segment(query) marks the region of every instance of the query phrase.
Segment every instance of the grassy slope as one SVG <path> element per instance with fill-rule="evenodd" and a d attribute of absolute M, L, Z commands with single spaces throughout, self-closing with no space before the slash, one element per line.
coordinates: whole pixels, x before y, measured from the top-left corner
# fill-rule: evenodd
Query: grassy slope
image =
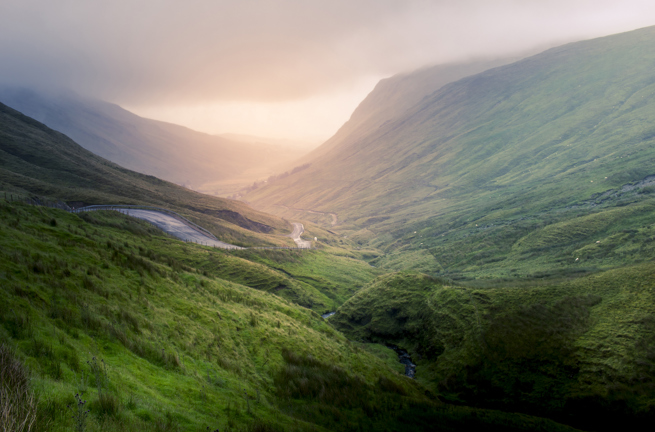
<path fill-rule="evenodd" d="M 288 227 L 287 222 L 275 217 L 254 211 L 242 203 L 199 194 L 155 178 L 126 170 L 102 159 L 81 148 L 66 137 L 6 107 L 1 112 L 0 152 L 4 155 L 0 168 L 0 175 L 7 182 L 0 186 L 13 192 L 17 189 L 71 200 L 84 201 L 88 203 L 136 203 L 158 205 L 173 208 L 210 228 L 226 241 L 255 243 L 293 244 L 291 239 L 280 236 Z M 217 253 L 195 265 L 221 278 L 277 294 L 300 305 L 322 312 L 333 311 L 356 290 L 374 277 L 374 269 L 348 252 L 352 245 L 336 239 L 335 235 L 316 228 L 312 234 L 320 236 L 322 241 L 316 245 L 333 245 L 328 249 L 298 252 L 241 252 L 252 259 L 242 259 L 226 254 Z M 233 224 L 247 222 L 252 221 L 269 226 L 273 231 L 268 235 L 249 231 Z M 179 256 L 184 263 L 188 257 Z"/>
<path fill-rule="evenodd" d="M 354 339 L 392 342 L 409 349 L 417 364 L 417 379 L 443 397 L 469 404 L 537 414 L 590 430 L 612 430 L 655 417 L 655 352 L 655 293 L 652 276 L 655 266 L 648 263 L 555 283 L 529 282 L 471 287 L 408 272 L 385 275 L 357 293 L 331 319 L 331 323 Z"/>
<path fill-rule="evenodd" d="M 0 189 L 27 194 L 52 197 L 66 201 L 78 201 L 87 204 L 142 204 L 172 208 L 213 232 L 224 241 L 240 244 L 269 244 L 292 245 L 291 240 L 280 236 L 258 234 L 233 223 L 236 213 L 247 219 L 271 227 L 271 234 L 285 234 L 291 231 L 289 224 L 284 220 L 253 210 L 243 203 L 203 195 L 153 177 L 127 170 L 90 153 L 63 135 L 5 106 L 0 104 Z"/>
<path fill-rule="evenodd" d="M 66 405 L 75 403 L 74 395 L 82 391 L 90 411 L 85 431 L 137 430 L 169 431 L 180 430 L 230 430 L 259 421 L 259 430 L 317 430 L 350 429 L 433 430 L 437 424 L 445 430 L 479 426 L 488 430 L 568 430 L 552 422 L 528 416 L 444 405 L 426 396 L 420 385 L 396 373 L 382 360 L 349 341 L 315 313 L 272 294 L 222 279 L 225 267 L 231 268 L 238 259 L 221 252 L 172 240 L 149 225 L 112 212 L 80 216 L 53 209 L 0 202 L 0 342 L 13 346 L 32 373 L 32 385 L 39 398 L 37 430 L 70 430 L 74 425 Z M 263 255 L 263 259 L 282 261 L 280 257 Z"/>
<path fill-rule="evenodd" d="M 272 174 L 271 167 L 298 156 L 291 150 L 278 146 L 237 142 L 227 139 L 198 132 L 173 124 L 142 118 L 113 104 L 81 97 L 71 92 L 48 93 L 22 88 L 0 87 L 0 101 L 24 114 L 41 122 L 53 129 L 63 133 L 88 150 L 123 167 L 197 189 L 207 182 L 233 183 L 245 185 L 255 180 Z"/>
<path fill-rule="evenodd" d="M 374 89 L 360 104 L 353 113 L 348 121 L 338 130 L 336 134 L 318 148 L 296 162 L 295 166 L 310 163 L 329 153 L 351 146 L 385 123 L 402 117 L 404 113 L 426 97 L 445 85 L 471 75 L 479 73 L 488 69 L 510 63 L 512 59 L 496 59 L 492 60 L 481 60 L 452 64 L 431 66 L 408 73 L 400 74 L 384 79 L 377 83 Z"/>
<path fill-rule="evenodd" d="M 448 84 L 416 105 L 405 116 L 373 130 L 353 144 L 318 158 L 309 168 L 252 193 L 245 198 L 273 211 L 276 204 L 339 214 L 339 231 L 363 243 L 384 248 L 389 256 L 377 264 L 395 268 L 411 265 L 424 271 L 476 274 L 479 269 L 471 269 L 471 260 L 508 259 L 509 249 L 498 255 L 494 245 L 515 245 L 523 235 L 551 224 L 577 218 L 626 201 L 622 198 L 596 199 L 608 191 L 621 192 L 623 188 L 652 174 L 654 131 L 650 120 L 655 113 L 652 76 L 655 57 L 651 48 L 655 35 L 655 27 L 563 46 L 529 58 Z M 456 259 L 440 259 L 444 251 L 451 254 L 463 249 L 469 252 Z M 570 243 L 553 244 L 561 259 Z M 550 262 L 541 271 L 560 264 Z M 508 272 L 515 266 L 511 263 L 503 271 Z M 481 272 L 493 272 L 493 265 Z M 544 264 L 534 260 L 535 268 Z"/>

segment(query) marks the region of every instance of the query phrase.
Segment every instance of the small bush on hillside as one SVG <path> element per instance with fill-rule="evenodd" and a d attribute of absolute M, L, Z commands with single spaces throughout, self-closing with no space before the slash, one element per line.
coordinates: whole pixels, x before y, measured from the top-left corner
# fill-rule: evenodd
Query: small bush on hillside
<path fill-rule="evenodd" d="M 115 394 L 104 392 L 100 393 L 97 401 L 92 402 L 91 407 L 94 413 L 96 413 L 101 416 L 114 416 L 118 414 L 121 408 L 121 404 L 119 399 Z"/>

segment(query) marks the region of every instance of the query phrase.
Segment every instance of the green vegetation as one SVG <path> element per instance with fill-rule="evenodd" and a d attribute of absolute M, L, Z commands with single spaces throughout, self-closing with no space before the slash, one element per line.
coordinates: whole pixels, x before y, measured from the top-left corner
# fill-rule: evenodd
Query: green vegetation
<path fill-rule="evenodd" d="M 637 229 L 635 245 L 644 245 L 653 185 L 654 132 L 651 120 L 655 114 L 652 75 L 655 57 L 651 48 L 655 39 L 655 26 L 627 33 L 561 46 L 532 57 L 447 84 L 388 122 L 369 120 L 370 128 L 342 137 L 334 148 L 318 149 L 310 167 L 245 196 L 265 211 L 286 216 L 301 214 L 288 208 L 338 213 L 339 225 L 331 228 L 320 214 L 306 212 L 302 215 L 366 247 L 380 250 L 385 255 L 370 262 L 379 267 L 395 270 L 411 269 L 456 279 L 481 277 L 507 278 L 594 270 L 635 263 L 644 255 L 624 246 L 627 238 L 632 244 L 631 232 Z M 382 120 L 374 102 L 382 99 L 374 91 L 360 108 L 377 120 Z M 403 78 L 421 82 L 424 70 Z"/>
<path fill-rule="evenodd" d="M 506 286 L 496 281 L 494 286 L 467 286 L 408 272 L 385 275 L 360 291 L 339 309 L 330 322 L 352 339 L 396 344 L 409 350 L 417 366 L 417 380 L 443 399 L 474 406 L 524 412 L 551 418 L 583 429 L 610 430 L 654 418 L 655 394 L 655 291 L 652 286 L 653 263 L 647 263 L 555 283 L 524 282 Z"/>
<path fill-rule="evenodd" d="M 248 250 L 231 252 L 231 255 L 247 258 L 249 265 L 254 266 L 249 261 L 261 263 L 254 277 L 260 277 L 273 271 L 298 285 L 297 296 L 286 298 L 303 306 L 314 309 L 321 314 L 335 310 L 358 290 L 373 279 L 380 272 L 363 261 L 350 256 L 339 255 L 345 250 L 332 248 L 323 248 L 309 251 L 270 251 Z M 245 273 L 239 271 L 235 275 L 237 283 Z M 281 288 L 275 285 L 276 281 L 268 285 L 276 292 Z M 309 299 L 303 301 L 302 296 L 309 296 L 316 291 L 320 292 Z M 245 285 L 254 286 L 244 280 Z"/>
<path fill-rule="evenodd" d="M 329 144 L 302 161 L 311 164 L 307 169 L 249 193 L 245 198 L 270 213 L 308 218 L 365 251 L 360 257 L 380 269 L 400 272 L 382 275 L 355 293 L 329 321 L 354 341 L 392 343 L 409 350 L 417 369 L 417 380 L 443 401 L 543 416 L 587 430 L 615 430 L 655 420 L 654 290 L 653 283 L 655 186 L 653 117 L 655 110 L 653 79 L 655 26 L 627 33 L 565 45 L 517 62 L 454 81 L 431 93 L 401 114 L 376 105 L 403 95 L 374 91 L 358 109 L 359 125 L 347 125 Z M 339 223 L 333 227 L 324 216 L 337 212 Z M 420 83 L 422 71 L 402 78 Z"/>
<path fill-rule="evenodd" d="M 0 102 L 26 115 L 44 123 L 49 127 L 64 134 L 89 151 L 122 167 L 189 187 L 210 195 L 231 193 L 256 179 L 268 176 L 271 168 L 292 159 L 297 158 L 297 150 L 278 145 L 202 133 L 174 124 L 140 117 L 114 104 L 77 95 L 73 92 L 36 90 L 0 84 Z"/>
<path fill-rule="evenodd" d="M 382 375 L 404 387 L 404 378 L 388 370 L 383 364 L 352 346 L 312 311 L 297 306 L 271 294 L 213 277 L 195 261 L 211 262 L 211 255 L 220 252 L 171 240 L 147 224 L 134 221 L 115 213 L 76 216 L 61 211 L 21 205 L 0 207 L 1 221 L 2 337 L 13 344 L 35 376 L 32 383 L 40 398 L 40 408 L 53 420 L 53 430 L 73 428 L 65 406 L 77 403 L 72 397 L 79 392 L 89 408 L 88 430 L 148 430 L 168 423 L 185 430 L 236 427 L 260 418 L 270 420 L 277 409 L 272 380 L 283 363 L 282 349 L 306 353 L 356 371 L 368 380 L 377 380 Z M 292 424 L 290 417 L 281 424 Z"/>
<path fill-rule="evenodd" d="M 291 232 L 290 225 L 284 220 L 253 210 L 243 203 L 200 194 L 157 178 L 128 170 L 99 157 L 84 149 L 67 137 L 0 103 L 0 191 L 27 196 L 35 195 L 75 203 L 76 207 L 92 204 L 135 204 L 157 206 L 172 209 L 212 232 L 225 242 L 242 245 L 273 245 L 292 246 L 294 242 L 279 235 Z"/>
<path fill-rule="evenodd" d="M 1 388 L 21 409 L 12 411 L 15 419 L 36 418 L 35 430 L 371 430 L 568 430 L 559 423 L 590 430 L 613 430 L 655 420 L 655 292 L 652 279 L 655 254 L 653 146 L 655 27 L 625 34 L 563 46 L 530 58 L 447 84 L 402 113 L 372 104 L 371 119 L 363 111 L 351 137 L 335 141 L 301 169 L 247 195 L 268 211 L 307 218 L 305 238 L 317 238 L 314 251 L 241 250 L 229 252 L 178 242 L 146 224 L 115 213 L 74 214 L 15 203 L 0 203 L 0 360 L 27 378 Z M 232 243 L 254 245 L 291 244 L 287 221 L 251 210 L 247 205 L 208 197 L 120 168 L 84 151 L 67 138 L 0 105 L 0 190 L 87 203 L 149 204 L 172 208 Z M 417 381 L 405 377 L 389 342 L 408 350 L 417 366 Z M 328 322 L 318 314 L 337 309 Z"/>
<path fill-rule="evenodd" d="M 489 410 L 445 405 L 388 365 L 389 358 L 381 359 L 369 352 L 386 350 L 352 343 L 317 314 L 268 291 L 264 284 L 258 290 L 229 280 L 231 267 L 255 274 L 265 265 L 221 251 L 172 240 L 150 225 L 111 211 L 77 215 L 54 209 L 0 201 L 0 339 L 2 355 L 32 378 L 23 381 L 24 395 L 36 394 L 34 430 L 134 431 L 217 430 L 360 430 L 432 430 L 435 423 L 451 431 L 467 425 L 503 430 L 529 430 L 532 426 L 546 430 L 569 430 L 549 420 Z M 306 259 L 309 274 L 314 260 L 320 265 L 324 258 L 320 250 L 305 257 L 293 251 L 263 251 L 252 258 L 292 269 Z M 337 271 L 334 265 L 318 275 Z M 368 276 L 359 276 L 362 284 Z"/>
<path fill-rule="evenodd" d="M 649 261 L 655 256 L 652 240 L 655 233 L 651 215 L 655 205 L 655 200 L 638 193 L 639 189 L 620 199 L 585 209 L 545 212 L 530 218 L 526 217 L 510 221 L 500 221 L 481 218 L 444 232 L 443 236 L 434 233 L 435 227 L 418 228 L 417 234 L 408 235 L 406 241 L 414 242 L 416 237 L 424 241 L 420 249 L 410 245 L 402 246 L 396 251 L 373 261 L 378 266 L 395 269 L 412 267 L 417 270 L 457 280 L 493 279 L 508 280 L 516 278 L 560 278 Z"/>

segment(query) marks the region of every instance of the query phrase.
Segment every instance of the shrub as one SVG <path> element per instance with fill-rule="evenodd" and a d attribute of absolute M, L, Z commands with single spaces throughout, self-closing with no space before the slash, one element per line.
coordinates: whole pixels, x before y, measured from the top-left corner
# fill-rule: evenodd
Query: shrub
<path fill-rule="evenodd" d="M 116 395 L 107 392 L 103 392 L 98 395 L 98 400 L 93 402 L 91 406 L 94 412 L 101 416 L 114 416 L 118 414 L 121 408 L 121 404 L 119 399 Z"/>

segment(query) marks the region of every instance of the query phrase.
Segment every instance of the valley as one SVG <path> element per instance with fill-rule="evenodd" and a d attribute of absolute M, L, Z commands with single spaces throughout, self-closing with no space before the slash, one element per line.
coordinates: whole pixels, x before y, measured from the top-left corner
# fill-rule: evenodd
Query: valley
<path fill-rule="evenodd" d="M 591 431 L 638 430 L 655 420 L 655 133 L 652 120 L 655 113 L 655 26 L 562 45 L 527 56 L 504 56 L 429 66 L 381 80 L 333 137 L 309 152 L 275 146 L 280 142 L 236 134 L 208 135 L 168 123 L 141 118 L 115 105 L 69 93 L 50 93 L 15 87 L 0 88 L 0 372 L 1 416 L 30 419 L 30 426 L 15 431 L 386 431 Z"/>
<path fill-rule="evenodd" d="M 0 101 L 9 106 L 57 131 L 65 134 L 86 149 L 101 157 L 126 168 L 163 179 L 211 195 L 225 196 L 257 179 L 271 175 L 288 161 L 296 158 L 298 150 L 287 146 L 237 140 L 198 132 L 173 124 L 140 117 L 114 104 L 81 96 L 71 91 L 46 92 L 28 88 L 0 85 Z"/>

